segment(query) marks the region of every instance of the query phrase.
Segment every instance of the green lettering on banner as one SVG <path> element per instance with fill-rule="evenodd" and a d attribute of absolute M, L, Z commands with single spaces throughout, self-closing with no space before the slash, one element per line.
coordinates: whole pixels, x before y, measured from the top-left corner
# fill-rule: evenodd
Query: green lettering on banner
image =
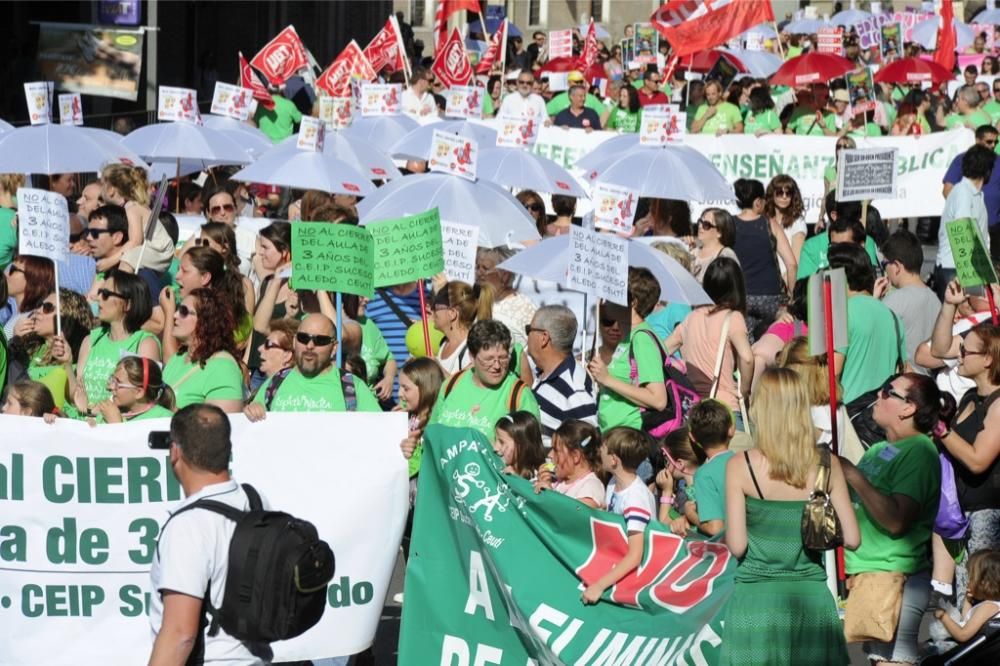
<path fill-rule="evenodd" d="M 974 221 L 970 218 L 964 218 L 946 223 L 946 229 L 954 260 L 958 279 L 963 288 L 997 283 L 997 277 L 992 262 Z"/>
<path fill-rule="evenodd" d="M 444 254 L 439 211 L 435 208 L 429 211 L 397 219 L 381 221 L 369 224 L 365 228 L 370 231 L 374 242 L 374 287 L 384 287 L 426 278 L 436 275 L 444 270 Z"/>
<path fill-rule="evenodd" d="M 317 289 L 327 291 L 335 291 L 369 297 L 373 295 L 373 240 L 367 228 L 346 224 L 334 224 L 326 222 L 294 222 L 292 226 L 292 279 L 295 289 Z"/>

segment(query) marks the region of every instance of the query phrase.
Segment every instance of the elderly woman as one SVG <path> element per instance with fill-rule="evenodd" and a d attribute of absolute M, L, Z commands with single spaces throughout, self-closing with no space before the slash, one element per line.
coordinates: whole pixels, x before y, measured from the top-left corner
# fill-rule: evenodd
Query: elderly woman
<path fill-rule="evenodd" d="M 514 288 L 514 274 L 496 267 L 500 264 L 515 255 L 516 251 L 506 246 L 492 248 L 479 248 L 476 261 L 476 283 L 489 284 L 493 287 L 494 297 L 492 308 L 492 317 L 506 326 L 511 333 L 513 344 L 523 348 L 527 341 L 524 333 L 526 325 L 530 324 L 537 307 L 529 298 Z"/>

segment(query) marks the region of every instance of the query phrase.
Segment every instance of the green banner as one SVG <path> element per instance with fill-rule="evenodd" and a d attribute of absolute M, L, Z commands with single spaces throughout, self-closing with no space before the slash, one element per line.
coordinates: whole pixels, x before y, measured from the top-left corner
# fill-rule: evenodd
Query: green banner
<path fill-rule="evenodd" d="M 366 226 L 373 236 L 375 264 L 374 287 L 382 287 L 400 284 L 433 276 L 444 271 L 444 255 L 439 210 L 435 208 L 422 213 L 393 220 L 380 221 Z"/>
<path fill-rule="evenodd" d="M 480 432 L 435 425 L 426 429 L 411 549 L 406 574 L 399 663 L 403 666 L 438 664 L 619 664 L 717 664 L 722 640 L 721 614 L 732 590 L 736 561 L 722 542 L 684 539 L 655 522 L 647 529 L 643 564 L 608 591 L 597 605 L 586 606 L 581 602 L 582 581 L 594 582 L 623 557 L 628 548 L 624 522 L 620 515 L 590 509 L 573 499 L 549 490 L 536 495 L 529 481 L 500 473 L 503 463 Z"/>
<path fill-rule="evenodd" d="M 954 260 L 958 280 L 963 288 L 978 286 L 998 282 L 992 261 L 977 228 L 974 220 L 969 217 L 947 222 L 946 229 Z"/>
<path fill-rule="evenodd" d="M 366 228 L 348 224 L 337 224 L 326 222 L 294 222 L 292 226 L 292 280 L 295 289 L 314 289 L 346 293 L 369 297 L 373 295 L 373 239 Z"/>

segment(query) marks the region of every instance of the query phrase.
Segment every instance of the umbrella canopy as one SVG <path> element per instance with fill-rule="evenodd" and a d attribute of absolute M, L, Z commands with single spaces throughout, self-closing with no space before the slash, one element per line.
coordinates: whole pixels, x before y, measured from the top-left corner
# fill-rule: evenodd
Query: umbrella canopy
<path fill-rule="evenodd" d="M 386 180 L 402 176 L 389 156 L 379 150 L 341 132 L 327 132 L 324 139 L 323 153 L 345 164 L 371 180 Z M 283 155 L 289 159 L 300 151 L 297 146 L 297 136 L 292 136 L 270 150 L 267 154 Z"/>
<path fill-rule="evenodd" d="M 374 147 L 388 155 L 392 146 L 410 132 L 418 127 L 419 123 L 408 116 L 400 114 L 391 116 L 362 117 L 354 120 L 350 126 L 340 131 L 351 138 L 358 139 L 365 143 Z"/>
<path fill-rule="evenodd" d="M 710 49 L 685 56 L 680 59 L 677 65 L 678 69 L 702 73 L 706 73 L 712 70 L 720 58 L 724 58 L 734 66 L 738 72 L 745 73 L 748 71 L 743 62 L 738 58 L 732 54 L 720 49 Z"/>
<path fill-rule="evenodd" d="M 780 68 L 783 63 L 781 57 L 776 54 L 764 51 L 754 51 L 742 49 L 734 49 L 724 48 L 722 51 L 736 57 L 742 64 L 749 75 L 758 78 L 767 78 Z"/>
<path fill-rule="evenodd" d="M 832 23 L 819 19 L 800 19 L 789 22 L 782 28 L 782 32 L 790 34 L 815 34 L 820 28 L 827 27 L 832 27 Z"/>
<path fill-rule="evenodd" d="M 660 300 L 694 306 L 713 303 L 711 299 L 693 276 L 671 257 L 662 252 L 637 241 L 628 241 L 628 266 L 649 269 L 660 284 Z M 548 238 L 519 252 L 498 266 L 502 269 L 532 278 L 561 284 L 565 282 L 570 261 L 570 239 L 567 234 Z"/>
<path fill-rule="evenodd" d="M 814 83 L 825 83 L 835 78 L 841 77 L 857 68 L 856 64 L 849 60 L 840 56 L 824 53 L 811 52 L 792 58 L 785 62 L 770 79 L 772 85 L 802 86 Z"/>
<path fill-rule="evenodd" d="M 938 16 L 915 23 L 911 33 L 912 41 L 929 50 L 935 49 L 938 29 L 940 22 Z M 975 36 L 973 28 L 955 18 L 953 22 L 956 32 L 956 50 L 965 49 L 973 44 Z"/>
<path fill-rule="evenodd" d="M 254 126 L 239 121 L 233 118 L 215 115 L 207 115 L 202 117 L 204 126 L 228 136 L 242 146 L 252 157 L 256 158 L 274 146 L 270 138 Z"/>
<path fill-rule="evenodd" d="M 910 84 L 928 82 L 935 84 L 951 80 L 953 76 L 952 72 L 935 62 L 915 57 L 907 57 L 892 62 L 880 69 L 873 78 L 875 82 Z"/>
<path fill-rule="evenodd" d="M 595 31 L 595 36 L 599 39 L 607 39 L 611 37 L 610 33 L 599 23 L 594 23 Z M 579 32 L 584 40 L 589 33 L 589 23 L 585 24 L 578 25 Z"/>
<path fill-rule="evenodd" d="M 192 123 L 182 121 L 159 123 L 145 126 L 135 130 L 122 139 L 121 143 L 143 157 L 156 161 L 185 160 L 201 160 L 208 166 L 219 164 L 245 164 L 251 162 L 252 158 L 247 150 L 228 134 Z"/>
<path fill-rule="evenodd" d="M 733 188 L 710 160 L 694 149 L 686 146 L 668 146 L 659 147 L 641 147 L 629 151 L 599 172 L 599 178 L 602 182 L 626 187 L 636 192 L 639 196 L 688 201 L 730 201 L 734 199 Z"/>
<path fill-rule="evenodd" d="M 362 225 L 373 222 L 416 214 L 437 207 L 442 220 L 472 223 L 479 227 L 479 245 L 483 247 L 496 247 L 514 241 L 534 240 L 540 238 L 534 221 L 521 203 L 502 187 L 486 181 L 472 181 L 448 174 L 426 173 L 393 180 L 359 203 L 358 208 Z"/>
<path fill-rule="evenodd" d="M 375 188 L 368 177 L 338 158 L 325 152 L 298 149 L 293 137 L 263 155 L 255 162 L 231 176 L 235 180 L 303 189 L 312 189 L 324 192 L 363 196 L 374 192 Z M 293 150 L 287 149 L 288 144 Z"/>
<path fill-rule="evenodd" d="M 6 122 L 7 121 L 0 120 L 0 133 L 6 132 L 14 129 L 14 126 Z"/>
<path fill-rule="evenodd" d="M 387 154 L 400 159 L 425 160 L 429 159 L 434 131 L 436 130 L 453 133 L 463 137 L 475 140 L 481 148 L 496 145 L 497 133 L 492 128 L 463 120 L 446 120 L 420 126 L 410 132 L 390 147 Z"/>
<path fill-rule="evenodd" d="M 972 19 L 972 23 L 977 24 L 983 24 L 1000 25 L 1000 9 L 993 9 L 991 10 L 985 10 L 977 15 Z"/>
<path fill-rule="evenodd" d="M 830 18 L 830 24 L 847 28 L 873 16 L 868 12 L 852 8 L 836 13 Z"/>
<path fill-rule="evenodd" d="M 518 148 L 494 146 L 480 150 L 477 168 L 477 177 L 503 186 L 521 189 L 532 189 L 543 192 L 570 196 L 580 198 L 590 198 L 586 192 L 571 174 L 552 160 Z"/>
<path fill-rule="evenodd" d="M 91 128 L 53 124 L 40 125 L 20 127 L 0 134 L 0 173 L 22 173 L 43 174 L 99 172 L 106 163 L 123 162 L 148 168 L 138 154 L 120 141 L 120 136 Z"/>
<path fill-rule="evenodd" d="M 630 149 L 639 147 L 639 138 L 637 134 L 629 133 L 614 136 L 604 141 L 588 153 L 576 161 L 575 167 L 587 171 L 587 178 L 597 175 L 593 173 L 608 165 L 609 160 L 613 161 Z"/>
<path fill-rule="evenodd" d="M 774 28 L 770 25 L 766 23 L 763 23 L 748 29 L 740 35 L 741 39 L 745 40 L 751 33 L 760 35 L 765 39 L 773 39 L 777 37 L 777 34 Z"/>

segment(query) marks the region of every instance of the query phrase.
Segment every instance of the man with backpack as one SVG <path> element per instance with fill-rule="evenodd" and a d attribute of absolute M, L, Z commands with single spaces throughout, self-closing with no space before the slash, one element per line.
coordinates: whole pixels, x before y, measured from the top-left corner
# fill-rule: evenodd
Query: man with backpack
<path fill-rule="evenodd" d="M 265 418 L 267 412 L 306 412 L 381 411 L 378 400 L 364 381 L 336 367 L 333 362 L 337 348 L 336 327 L 330 319 L 321 314 L 310 314 L 301 323 L 296 333 L 293 348 L 295 367 L 283 370 L 266 381 L 259 389 L 253 401 L 246 406 L 244 413 L 250 421 L 259 421 Z"/>

